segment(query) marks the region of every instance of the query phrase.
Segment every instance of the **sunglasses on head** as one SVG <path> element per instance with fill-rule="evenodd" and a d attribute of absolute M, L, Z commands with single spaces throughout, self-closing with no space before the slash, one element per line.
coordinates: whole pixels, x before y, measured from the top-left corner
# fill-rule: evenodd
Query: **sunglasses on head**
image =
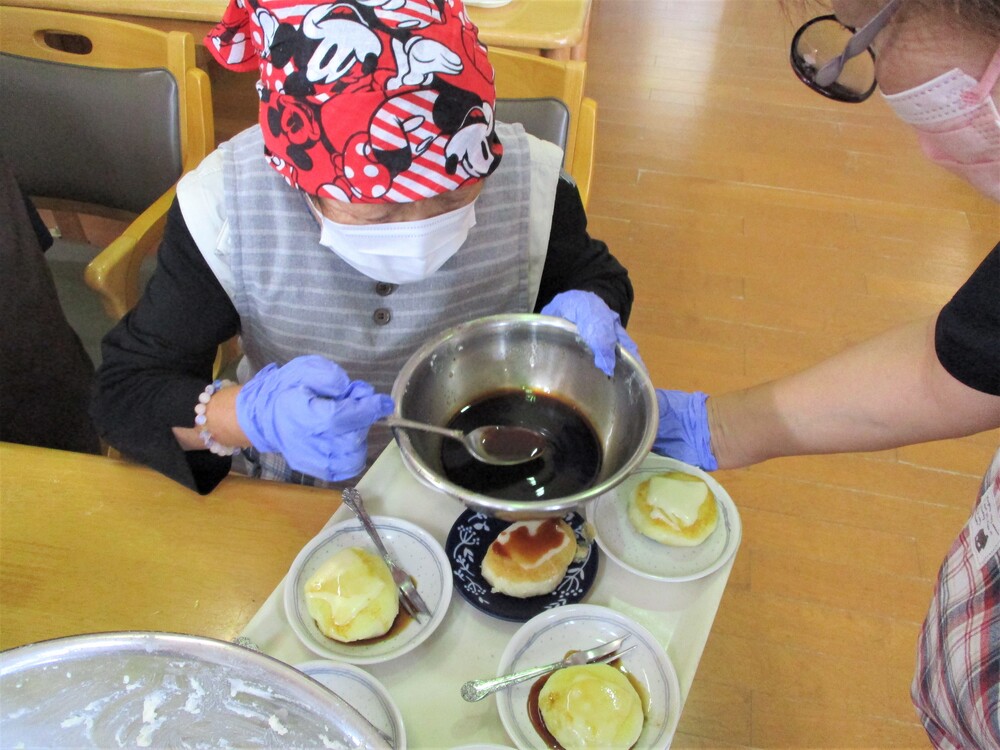
<path fill-rule="evenodd" d="M 885 26 L 903 0 L 890 0 L 869 22 L 857 30 L 843 24 L 833 15 L 825 15 L 812 19 L 799 28 L 793 38 L 790 53 L 791 65 L 799 79 L 813 90 L 831 99 L 851 103 L 859 103 L 869 98 L 876 88 L 875 69 L 875 54 L 870 45 Z"/>

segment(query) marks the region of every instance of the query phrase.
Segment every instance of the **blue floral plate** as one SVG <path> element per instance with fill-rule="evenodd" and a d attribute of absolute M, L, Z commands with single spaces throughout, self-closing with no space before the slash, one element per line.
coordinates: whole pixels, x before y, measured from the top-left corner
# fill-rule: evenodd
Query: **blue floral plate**
<path fill-rule="evenodd" d="M 481 575 L 481 564 L 489 546 L 510 523 L 469 509 L 462 513 L 452 526 L 445 544 L 445 552 L 451 564 L 455 590 L 474 607 L 491 616 L 508 621 L 525 622 L 541 612 L 565 605 L 580 602 L 593 585 L 598 568 L 599 552 L 596 543 L 588 542 L 584 532 L 586 520 L 578 513 L 567 514 L 564 519 L 573 528 L 578 540 L 587 543 L 589 554 L 582 560 L 571 563 L 565 576 L 556 589 L 549 594 L 526 598 L 518 598 L 492 592 L 490 584 Z"/>

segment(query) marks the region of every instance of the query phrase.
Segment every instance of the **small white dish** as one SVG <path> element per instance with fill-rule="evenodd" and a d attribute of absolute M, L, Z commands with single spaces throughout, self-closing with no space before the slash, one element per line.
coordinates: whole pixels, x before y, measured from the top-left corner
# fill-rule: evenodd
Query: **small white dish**
<path fill-rule="evenodd" d="M 651 579 L 674 582 L 689 581 L 709 575 L 724 565 L 736 552 L 740 545 L 742 530 L 739 512 L 726 490 L 711 476 L 697 467 L 666 457 L 651 455 L 642 465 L 619 485 L 592 502 L 586 510 L 587 518 L 595 530 L 595 539 L 603 551 L 618 564 L 635 574 Z M 693 547 L 668 546 L 640 534 L 628 518 L 627 503 L 638 484 L 654 475 L 668 471 L 676 471 L 694 475 L 705 481 L 716 499 L 719 515 L 717 527 L 705 541 Z"/>
<path fill-rule="evenodd" d="M 495 8 L 505 6 L 514 0 L 466 0 L 465 4 L 466 6 L 487 8 Z"/>
<path fill-rule="evenodd" d="M 350 519 L 326 528 L 306 545 L 296 557 L 285 579 L 283 595 L 285 614 L 294 633 L 308 649 L 319 656 L 341 662 L 356 664 L 371 664 L 387 661 L 409 652 L 425 641 L 443 620 L 451 599 L 453 587 L 451 568 L 443 548 L 428 532 L 405 520 L 375 515 L 372 520 L 385 544 L 416 583 L 419 592 L 431 611 L 431 618 L 421 623 L 411 620 L 403 628 L 380 639 L 350 643 L 339 642 L 324 635 L 308 612 L 304 591 L 305 583 L 331 555 L 344 548 L 361 547 L 377 552 L 358 519 Z"/>
<path fill-rule="evenodd" d="M 664 648 L 648 630 L 630 618 L 607 607 L 576 603 L 541 613 L 522 625 L 510 640 L 501 657 L 497 672 L 498 676 L 530 667 L 558 661 L 569 651 L 586 649 L 628 634 L 629 638 L 624 645 L 635 647 L 621 658 L 623 666 L 637 681 L 645 694 L 647 710 L 643 730 L 635 746 L 644 750 L 663 750 L 669 747 L 679 719 L 681 705 L 679 684 L 676 672 Z M 498 692 L 497 700 L 501 721 L 510 738 L 519 750 L 545 750 L 547 746 L 532 724 L 528 712 L 528 698 L 533 682 L 527 681 Z"/>
<path fill-rule="evenodd" d="M 352 665 L 324 660 L 315 660 L 295 665 L 296 669 L 311 677 L 332 691 L 366 718 L 381 733 L 395 750 L 406 750 L 406 735 L 401 713 L 386 689 L 378 680 L 360 668 Z"/>

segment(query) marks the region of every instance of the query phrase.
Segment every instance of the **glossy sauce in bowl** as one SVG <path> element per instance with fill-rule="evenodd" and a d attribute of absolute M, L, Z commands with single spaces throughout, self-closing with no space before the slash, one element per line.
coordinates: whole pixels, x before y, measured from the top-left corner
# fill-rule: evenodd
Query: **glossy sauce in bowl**
<path fill-rule="evenodd" d="M 477 460 L 458 441 L 443 441 L 441 447 L 441 465 L 448 480 L 461 487 L 484 496 L 519 501 L 531 501 L 565 497 L 587 489 L 595 483 L 601 469 L 602 451 L 595 431 L 585 416 L 570 404 L 556 397 L 526 389 L 509 389 L 487 394 L 460 409 L 446 426 L 466 432 L 483 425 L 512 425 L 532 428 L 547 435 L 547 445 L 541 456 L 528 462 L 509 466 L 490 465 Z"/>

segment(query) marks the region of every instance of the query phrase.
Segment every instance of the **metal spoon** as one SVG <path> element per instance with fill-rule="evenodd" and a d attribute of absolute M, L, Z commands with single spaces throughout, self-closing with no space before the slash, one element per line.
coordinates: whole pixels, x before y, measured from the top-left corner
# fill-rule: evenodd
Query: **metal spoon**
<path fill-rule="evenodd" d="M 548 440 L 543 433 L 535 429 L 519 426 L 487 425 L 476 428 L 467 433 L 460 430 L 446 428 L 392 416 L 383 420 L 391 427 L 420 430 L 439 434 L 462 442 L 471 455 L 483 463 L 502 466 L 524 463 L 539 458 L 548 447 Z"/>

